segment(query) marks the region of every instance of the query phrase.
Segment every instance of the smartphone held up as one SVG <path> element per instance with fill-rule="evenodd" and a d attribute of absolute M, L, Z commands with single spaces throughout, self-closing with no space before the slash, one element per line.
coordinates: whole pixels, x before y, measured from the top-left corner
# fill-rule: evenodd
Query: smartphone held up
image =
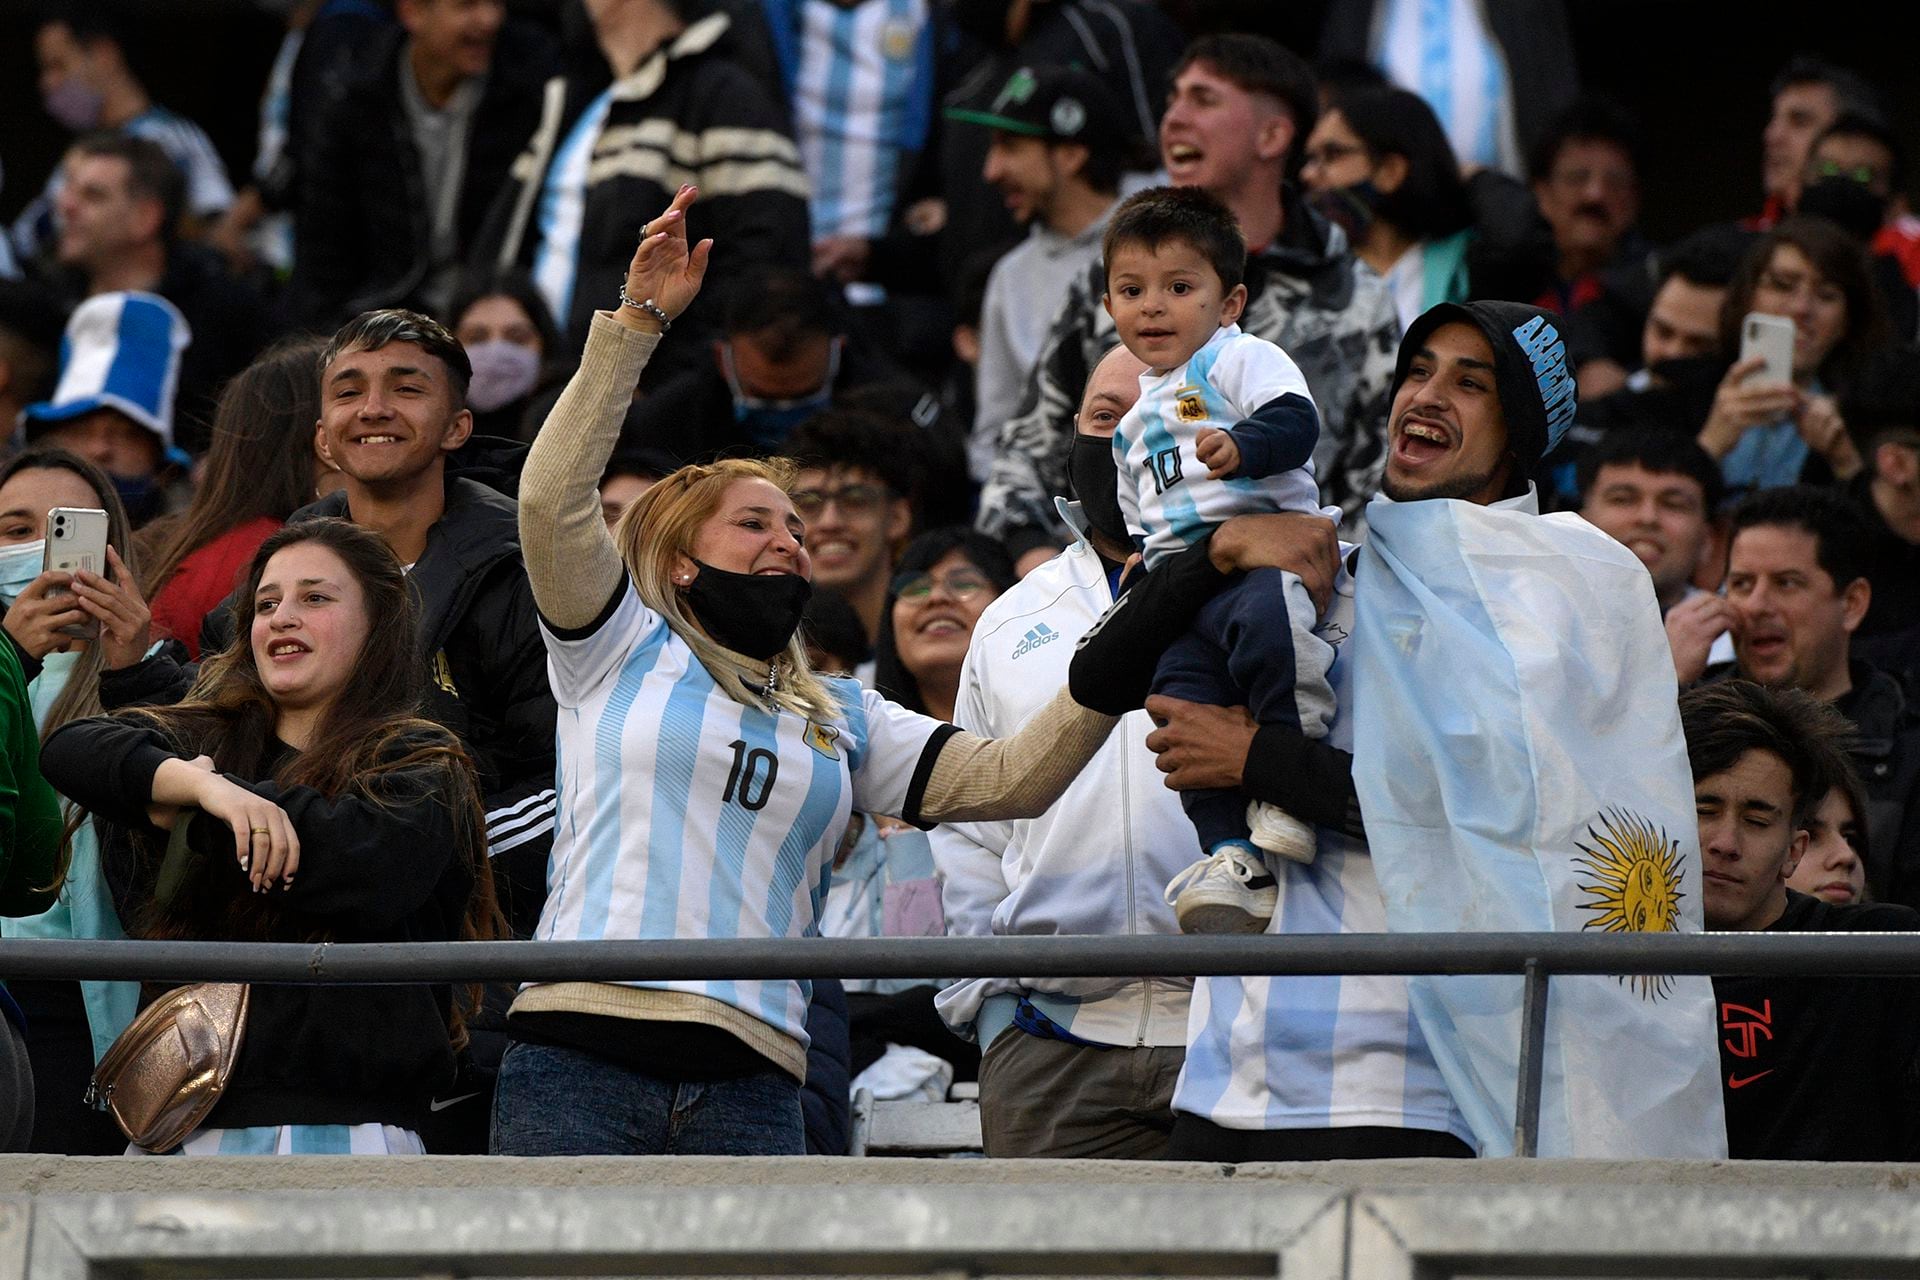
<path fill-rule="evenodd" d="M 106 554 L 108 539 L 108 515 L 104 509 L 56 507 L 48 511 L 44 571 L 75 572 L 84 571 L 103 578 L 110 576 Z M 99 629 L 97 620 L 60 627 L 62 633 L 89 640 L 97 637 Z"/>

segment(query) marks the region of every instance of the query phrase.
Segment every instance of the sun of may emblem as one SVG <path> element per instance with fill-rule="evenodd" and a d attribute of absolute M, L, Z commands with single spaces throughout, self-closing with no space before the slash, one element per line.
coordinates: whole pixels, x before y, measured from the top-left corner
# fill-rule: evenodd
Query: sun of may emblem
<path fill-rule="evenodd" d="M 1575 841 L 1582 854 L 1573 860 L 1584 877 L 1576 887 L 1591 897 L 1577 905 L 1592 916 L 1583 928 L 1611 932 L 1675 932 L 1679 926 L 1681 861 L 1678 842 L 1646 820 L 1627 811 L 1616 809 L 1600 813 L 1597 824 L 1587 826 L 1591 845 Z M 1659 975 L 1638 975 L 1624 980 L 1646 998 L 1663 999 L 1672 985 L 1671 978 Z"/>

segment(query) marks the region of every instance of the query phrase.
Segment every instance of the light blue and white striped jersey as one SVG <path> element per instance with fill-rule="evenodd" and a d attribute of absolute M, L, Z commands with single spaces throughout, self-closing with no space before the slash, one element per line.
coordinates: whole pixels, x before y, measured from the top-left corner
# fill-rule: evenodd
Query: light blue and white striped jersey
<path fill-rule="evenodd" d="M 1406 978 L 1385 976 L 1205 977 L 1197 982 L 1190 1009 L 1188 1050 L 1172 1107 L 1235 1130 L 1315 1129 L 1372 1126 L 1446 1131 L 1472 1144 L 1471 1132 L 1453 1102 L 1410 1005 Z M 1365 845 L 1331 829 L 1320 828 L 1315 861 L 1307 865 L 1277 860 L 1278 898 L 1268 934 L 1386 933 L 1384 902 Z M 1354 619 L 1353 580 L 1343 567 L 1337 581 L 1335 600 L 1316 634 L 1337 648 L 1329 678 L 1341 709 L 1352 707 L 1350 648 L 1345 643 Z M 1352 716 L 1343 712 L 1332 722 L 1328 742 L 1352 750 Z"/>
<path fill-rule="evenodd" d="M 1156 376 L 1150 369 L 1139 376 L 1141 395 L 1112 436 L 1119 476 L 1118 498 L 1133 536 L 1141 542 L 1148 567 L 1196 542 L 1232 515 L 1283 511 L 1320 512 L 1319 489 L 1310 463 L 1313 439 L 1306 439 L 1303 465 L 1256 478 L 1211 479 L 1195 453 L 1199 432 L 1208 429 L 1229 430 L 1272 402 L 1293 394 L 1313 407 L 1307 382 L 1289 356 L 1273 343 L 1226 324 L 1182 365 Z"/>
<path fill-rule="evenodd" d="M 589 169 L 597 142 L 614 99 L 617 82 L 590 102 L 556 151 L 546 171 L 537 206 L 537 246 L 531 271 L 534 283 L 563 325 L 570 311 L 578 270 L 579 245 L 584 222 Z"/>
<path fill-rule="evenodd" d="M 801 157 L 813 193 L 810 207 L 813 239 L 835 236 L 878 238 L 888 230 L 898 187 L 903 147 L 914 147 L 933 87 L 915 72 L 923 62 L 921 46 L 930 36 L 929 0 L 865 0 L 844 6 L 829 0 L 803 0 L 800 6 L 799 54 L 794 89 L 794 127 Z"/>
<path fill-rule="evenodd" d="M 1374 63 L 1396 84 L 1423 97 L 1440 120 L 1461 164 L 1495 169 L 1517 179 L 1525 178 L 1512 101 L 1511 79 L 1502 48 L 1493 35 L 1482 0 L 1384 0 L 1376 20 Z"/>
<path fill-rule="evenodd" d="M 944 725 L 840 679 L 827 682 L 841 700 L 842 716 L 825 724 L 738 703 L 721 690 L 684 641 L 640 601 L 629 582 L 609 618 L 585 636 L 558 635 L 541 623 L 556 702 L 559 808 L 548 875 L 548 896 L 535 937 L 541 940 L 815 937 L 833 856 L 851 809 L 906 817 L 923 754 Z M 627 984 L 702 995 L 734 1007 L 805 1046 L 810 984 L 797 981 L 683 981 Z"/>

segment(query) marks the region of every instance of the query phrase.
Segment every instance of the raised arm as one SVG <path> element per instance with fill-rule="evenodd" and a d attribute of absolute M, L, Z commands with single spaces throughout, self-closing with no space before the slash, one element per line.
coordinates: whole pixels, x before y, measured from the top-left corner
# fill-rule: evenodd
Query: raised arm
<path fill-rule="evenodd" d="M 641 305 L 623 305 L 594 316 L 580 366 L 545 421 L 527 457 L 519 490 L 519 530 L 523 556 L 536 603 L 547 622 L 560 629 L 585 627 L 600 615 L 626 572 L 601 514 L 597 482 L 617 443 L 619 431 L 641 373 L 668 322 L 678 316 L 699 292 L 713 244 L 707 239 L 689 251 L 683 214 L 696 197 L 695 188 L 683 186 L 666 212 L 649 222 L 629 268 L 625 292 L 637 304 L 650 304 L 659 315 Z"/>

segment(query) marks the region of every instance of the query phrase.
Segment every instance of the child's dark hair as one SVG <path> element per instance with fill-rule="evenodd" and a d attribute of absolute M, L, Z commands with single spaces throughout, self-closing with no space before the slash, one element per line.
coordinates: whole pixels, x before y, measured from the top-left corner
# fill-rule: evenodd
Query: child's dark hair
<path fill-rule="evenodd" d="M 1228 292 L 1243 282 L 1248 249 L 1233 215 L 1220 200 L 1197 187 L 1167 187 L 1144 189 L 1122 202 L 1111 217 L 1102 243 L 1103 263 L 1109 276 L 1115 251 L 1122 246 L 1142 245 L 1152 252 L 1168 241 L 1184 241 L 1206 258 L 1221 282 L 1222 292 Z"/>

